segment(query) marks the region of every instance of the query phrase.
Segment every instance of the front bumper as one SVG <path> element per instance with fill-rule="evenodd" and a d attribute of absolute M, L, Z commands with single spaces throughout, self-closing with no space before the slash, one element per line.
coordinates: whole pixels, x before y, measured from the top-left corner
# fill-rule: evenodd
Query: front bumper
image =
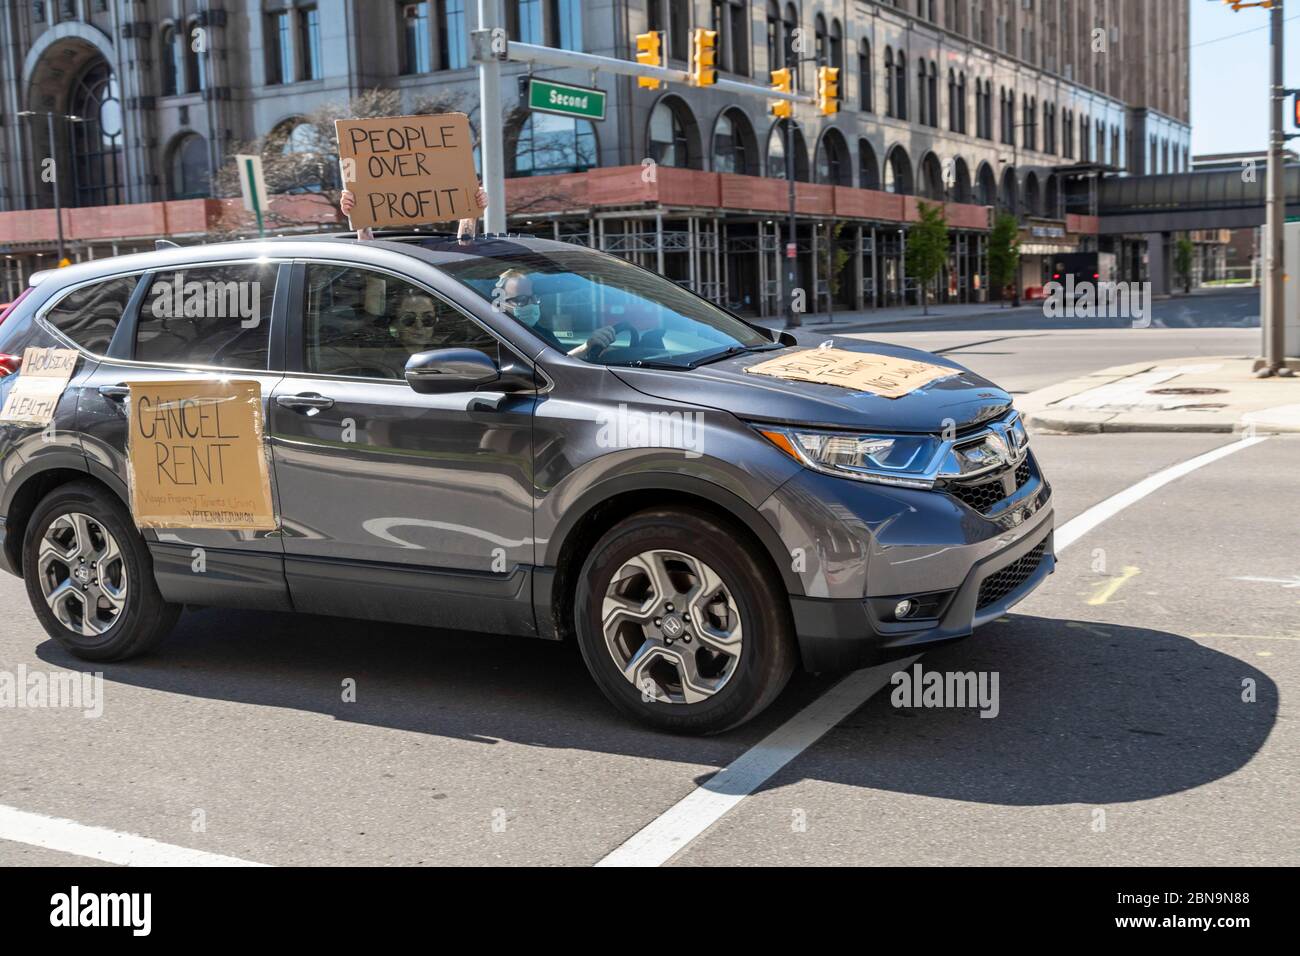
<path fill-rule="evenodd" d="M 1030 458 L 1031 480 L 987 517 L 945 493 L 888 488 L 806 473 L 784 486 L 765 507 L 765 513 L 806 566 L 804 594 L 789 596 L 804 669 L 816 672 L 852 669 L 909 655 L 924 648 L 970 636 L 974 628 L 997 618 L 1033 591 L 1055 569 L 1054 522 L 1050 488 Z M 932 610 L 914 619 L 895 620 L 891 609 L 900 598 L 921 596 L 936 602 Z"/>

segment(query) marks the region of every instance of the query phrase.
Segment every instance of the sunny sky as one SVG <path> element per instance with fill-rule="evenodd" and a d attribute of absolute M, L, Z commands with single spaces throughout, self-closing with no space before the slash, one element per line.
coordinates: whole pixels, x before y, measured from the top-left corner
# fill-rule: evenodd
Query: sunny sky
<path fill-rule="evenodd" d="M 1247 8 L 1235 13 L 1221 0 L 1190 0 L 1192 17 L 1190 35 L 1192 154 L 1266 149 L 1268 130 L 1269 34 L 1268 27 L 1269 12 L 1262 8 Z M 1300 0 L 1290 0 L 1286 14 L 1286 85 L 1293 88 L 1300 85 Z M 1290 121 L 1290 105 L 1287 101 L 1287 132 L 1296 132 Z M 1300 148 L 1294 140 L 1288 146 Z"/>

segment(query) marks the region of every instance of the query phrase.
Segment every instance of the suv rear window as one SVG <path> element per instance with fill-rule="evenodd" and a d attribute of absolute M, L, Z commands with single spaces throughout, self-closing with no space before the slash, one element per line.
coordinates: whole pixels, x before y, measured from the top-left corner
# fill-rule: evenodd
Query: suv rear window
<path fill-rule="evenodd" d="M 269 332 L 278 265 L 271 263 L 242 263 L 166 270 L 154 274 L 140 306 L 134 356 L 138 361 L 162 364 L 197 365 L 259 370 L 267 368 Z"/>
<path fill-rule="evenodd" d="M 123 276 L 76 289 L 62 298 L 44 316 L 45 321 L 82 348 L 92 353 L 102 355 L 106 352 L 138 281 L 139 276 Z"/>

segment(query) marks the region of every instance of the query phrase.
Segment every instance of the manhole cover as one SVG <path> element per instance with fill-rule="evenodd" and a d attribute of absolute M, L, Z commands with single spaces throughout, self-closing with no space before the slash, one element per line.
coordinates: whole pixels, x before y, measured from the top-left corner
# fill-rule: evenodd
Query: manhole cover
<path fill-rule="evenodd" d="M 1221 394 L 1226 392 L 1225 389 L 1206 387 L 1167 387 L 1148 390 L 1148 394 L 1159 395 L 1176 395 L 1187 396 Z"/>

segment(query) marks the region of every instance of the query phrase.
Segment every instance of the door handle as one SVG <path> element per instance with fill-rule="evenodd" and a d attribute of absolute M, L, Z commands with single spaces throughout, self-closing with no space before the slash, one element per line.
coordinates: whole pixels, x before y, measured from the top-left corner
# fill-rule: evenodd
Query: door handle
<path fill-rule="evenodd" d="M 98 388 L 99 394 L 109 400 L 117 402 L 123 402 L 129 395 L 129 387 L 125 385 L 103 385 Z"/>
<path fill-rule="evenodd" d="M 317 410 L 331 408 L 335 403 L 334 399 L 323 396 L 316 393 L 304 393 L 295 395 L 282 395 L 276 397 L 276 404 L 281 407 L 298 410 Z"/>

